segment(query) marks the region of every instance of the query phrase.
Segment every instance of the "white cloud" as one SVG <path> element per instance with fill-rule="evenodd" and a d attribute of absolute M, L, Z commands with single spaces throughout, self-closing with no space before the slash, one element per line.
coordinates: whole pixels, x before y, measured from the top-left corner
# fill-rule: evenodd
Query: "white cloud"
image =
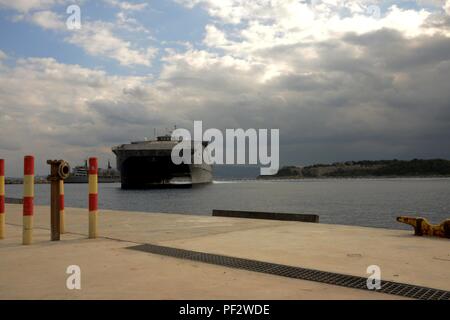
<path fill-rule="evenodd" d="M 449 14 L 450 16 L 450 0 L 446 0 L 446 1 L 443 7 L 444 9 L 448 16 Z"/>
<path fill-rule="evenodd" d="M 148 77 L 120 76 L 111 76 L 102 71 L 89 69 L 76 65 L 62 64 L 51 58 L 29 58 L 18 60 L 15 66 L 4 68 L 0 74 L 0 126 L 3 132 L 0 136 L 0 152 L 10 160 L 10 167 L 15 167 L 11 160 L 22 155 L 17 150 L 34 154 L 39 159 L 65 156 L 70 161 L 81 161 L 83 157 L 89 153 L 111 158 L 110 147 L 114 144 L 132 137 L 139 140 L 146 133 L 147 125 L 158 118 L 160 113 L 152 101 Z M 40 174 L 46 169 L 44 163 L 39 163 Z M 15 175 L 12 168 L 9 175 Z M 15 174 L 20 174 L 17 166 Z"/>
<path fill-rule="evenodd" d="M 5 54 L 1 49 L 0 51 L 0 60 L 3 60 L 7 58 L 6 52 Z"/>
<path fill-rule="evenodd" d="M 120 28 L 121 28 L 130 32 L 137 33 L 141 33 L 150 34 L 150 30 L 145 27 L 138 21 L 134 18 L 129 17 L 125 12 L 121 11 L 122 12 L 117 13 L 116 18 L 115 27 Z"/>
<path fill-rule="evenodd" d="M 240 34 L 242 41 L 253 41 L 258 43 L 250 44 L 256 48 L 265 47 L 275 43 L 282 43 L 287 44 L 300 41 L 307 41 L 322 40 L 335 37 L 336 33 L 355 32 L 360 34 L 375 31 L 384 28 L 391 28 L 399 31 L 408 36 L 416 36 L 420 34 L 430 33 L 439 31 L 425 28 L 424 24 L 431 12 L 424 9 L 403 9 L 394 4 L 387 9 L 380 9 L 387 5 L 381 1 L 355 0 L 323 0 L 309 3 L 292 0 L 250 1 L 240 0 L 226 0 L 222 1 L 206 0 L 178 0 L 189 8 L 199 4 L 206 9 L 209 14 L 224 23 L 236 27 L 231 32 L 235 34 Z"/>
<path fill-rule="evenodd" d="M 85 22 L 80 30 L 75 31 L 65 39 L 70 43 L 82 47 L 87 53 L 93 56 L 107 57 L 118 61 L 121 65 L 128 66 L 139 65 L 150 66 L 157 52 L 157 49 L 150 47 L 145 49 L 133 48 L 131 43 L 115 35 L 113 31 L 115 25 L 105 22 L 98 21 L 94 22 Z"/>
<path fill-rule="evenodd" d="M 67 42 L 83 48 L 89 55 L 108 58 L 115 60 L 124 66 L 134 66 L 138 65 L 147 66 L 151 66 L 153 60 L 157 52 L 157 48 L 136 46 L 117 34 L 118 29 L 134 32 L 145 33 L 147 36 L 147 42 L 150 38 L 150 31 L 136 20 L 127 16 L 127 12 L 132 11 L 138 11 L 144 9 L 148 3 L 133 3 L 124 1 L 104 0 L 114 6 L 123 10 L 117 14 L 115 23 L 99 21 L 89 21 L 83 20 L 81 30 L 75 30 L 69 34 L 65 24 L 65 17 L 58 14 L 54 11 L 45 8 L 50 8 L 57 4 L 67 3 L 67 0 L 43 0 L 19 1 L 0 0 L 0 6 L 6 7 L 21 12 L 14 17 L 15 22 L 22 21 L 26 21 L 34 24 L 46 30 L 52 30 L 61 31 Z"/>
<path fill-rule="evenodd" d="M 134 3 L 126 1 L 112 0 L 102 0 L 108 3 L 108 4 L 126 11 L 140 11 L 144 9 L 148 6 L 148 3 Z"/>
<path fill-rule="evenodd" d="M 206 35 L 204 41 L 205 44 L 212 47 L 221 47 L 221 48 L 225 47 L 230 44 L 226 37 L 225 32 L 219 30 L 216 26 L 212 25 L 208 25 L 205 27 Z"/>
<path fill-rule="evenodd" d="M 408 39 L 412 39 L 422 36 L 442 35 L 450 37 L 450 30 L 439 26 L 430 27 L 426 22 L 433 12 L 422 9 L 403 9 L 395 5 L 388 7 L 385 12 L 377 11 L 373 1 L 359 0 L 355 1 L 339 0 L 323 0 L 310 4 L 292 0 L 251 1 L 231 0 L 222 1 L 204 0 L 181 0 L 180 2 L 188 7 L 202 5 L 210 15 L 220 20 L 214 24 L 210 24 L 205 27 L 205 36 L 203 42 L 210 50 L 222 50 L 223 57 L 238 58 L 246 63 L 260 66 L 255 76 L 255 82 L 264 83 L 292 73 L 314 72 L 317 64 L 326 63 L 319 49 L 327 41 L 336 41 L 348 34 L 362 35 L 389 29 L 395 30 Z M 364 54 L 359 47 L 345 44 L 347 54 L 356 59 Z M 295 55 L 300 55 L 304 61 L 303 66 L 292 65 Z M 293 48 L 281 57 L 275 54 L 282 47 Z M 185 56 L 189 62 L 192 58 L 191 51 L 187 51 Z"/>
<path fill-rule="evenodd" d="M 0 7 L 11 9 L 24 13 L 28 12 L 32 10 L 45 9 L 49 8 L 56 4 L 60 4 L 65 2 L 68 0 L 0 0 Z"/>
<path fill-rule="evenodd" d="M 33 13 L 24 19 L 26 19 L 32 22 L 33 23 L 44 29 L 61 30 L 65 30 L 66 26 L 62 19 L 59 15 L 54 12 L 49 10 L 44 10 L 46 11 L 38 11 Z"/>
<path fill-rule="evenodd" d="M 425 10 L 402 9 L 396 6 L 392 6 L 380 17 L 368 14 L 362 2 L 350 4 L 344 2 L 343 6 L 353 14 L 341 16 L 340 11 L 335 9 L 336 5 L 331 5 L 321 1 L 319 5 L 313 6 L 295 1 L 245 2 L 234 0 L 227 1 L 222 7 L 222 2 L 205 1 L 204 5 L 208 7 L 209 13 L 221 19 L 226 23 L 231 23 L 231 31 L 229 27 L 220 29 L 218 25 L 214 26 L 208 25 L 206 29 L 205 43 L 210 46 L 227 50 L 238 55 L 254 53 L 255 51 L 281 45 L 292 45 L 300 42 L 309 43 L 336 38 L 343 34 L 351 32 L 362 34 L 372 32 L 386 28 L 397 30 L 408 37 L 414 37 L 426 34 L 442 33 L 447 34 L 444 29 L 429 28 L 425 24 L 431 13 Z M 241 21 L 245 18 L 246 24 L 233 27 L 233 23 Z M 238 20 L 233 12 L 242 12 Z M 230 5 L 236 10 L 227 10 Z"/>

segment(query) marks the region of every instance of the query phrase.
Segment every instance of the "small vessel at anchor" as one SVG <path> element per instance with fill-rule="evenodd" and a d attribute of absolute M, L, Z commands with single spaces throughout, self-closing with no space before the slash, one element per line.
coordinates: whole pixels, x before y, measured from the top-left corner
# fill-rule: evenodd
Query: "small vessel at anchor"
<path fill-rule="evenodd" d="M 81 183 L 88 183 L 88 168 L 87 161 L 86 159 L 84 165 L 74 167 L 71 172 L 69 176 L 65 181 L 65 183 L 74 183 L 72 184 Z M 117 170 L 113 169 L 109 161 L 108 162 L 107 169 L 103 169 L 99 168 L 98 173 L 98 183 L 116 183 L 120 182 L 120 174 Z"/>

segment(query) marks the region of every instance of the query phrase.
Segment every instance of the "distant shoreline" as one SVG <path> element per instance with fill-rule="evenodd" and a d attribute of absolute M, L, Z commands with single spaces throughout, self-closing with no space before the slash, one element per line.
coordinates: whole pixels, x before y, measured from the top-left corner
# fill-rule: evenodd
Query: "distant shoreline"
<path fill-rule="evenodd" d="M 320 179 L 339 178 L 397 178 L 419 178 L 442 177 L 450 177 L 450 161 L 443 159 L 433 159 L 429 160 L 415 159 L 408 161 L 393 159 L 395 160 L 382 160 L 374 161 L 368 160 L 339 162 L 331 164 L 317 164 L 309 166 L 285 166 L 281 168 L 275 176 L 259 176 L 258 178 L 263 180 L 278 179 L 293 179 L 316 178 Z"/>
<path fill-rule="evenodd" d="M 325 177 L 295 177 L 297 176 L 291 177 L 267 176 L 261 176 L 256 178 L 255 180 L 266 181 L 290 181 L 313 180 L 348 180 L 369 179 L 373 180 L 380 179 L 412 179 L 417 178 L 415 179 L 438 178 L 450 178 L 450 175 L 431 175 L 429 176 L 350 176 L 352 177 L 347 176 Z"/>
<path fill-rule="evenodd" d="M 276 177 L 270 176 L 251 178 L 217 178 L 212 181 L 214 182 L 220 183 L 235 182 L 292 182 L 305 181 L 324 180 L 322 181 L 331 180 L 384 180 L 407 179 L 450 179 L 450 174 L 445 176 L 366 176 L 344 177 Z"/>
<path fill-rule="evenodd" d="M 249 182 L 253 181 L 270 182 L 297 181 L 320 180 L 361 180 L 368 179 L 366 180 L 391 179 L 428 179 L 433 178 L 450 179 L 450 175 L 431 175 L 427 176 L 356 176 L 350 177 L 346 176 L 340 177 L 297 177 L 295 176 L 291 177 L 269 176 L 262 176 L 250 178 L 214 178 L 212 182 Z M 20 182 L 14 181 L 5 181 L 5 185 L 24 185 L 20 180 Z M 35 185 L 45 185 L 50 184 L 47 182 L 36 182 Z M 111 183 L 103 183 L 99 182 L 99 184 L 113 184 Z"/>

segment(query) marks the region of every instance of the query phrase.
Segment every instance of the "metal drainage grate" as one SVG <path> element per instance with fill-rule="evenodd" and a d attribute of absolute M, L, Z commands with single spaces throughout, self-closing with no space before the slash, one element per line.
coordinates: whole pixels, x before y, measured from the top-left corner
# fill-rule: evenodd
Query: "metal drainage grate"
<path fill-rule="evenodd" d="M 129 249 L 177 258 L 184 259 L 233 268 L 304 280 L 317 282 L 357 289 L 368 290 L 367 285 L 367 278 L 341 274 L 272 263 L 226 256 L 193 251 L 149 244 L 145 244 L 127 248 Z M 382 281 L 381 289 L 376 291 L 377 292 L 395 295 L 409 298 L 425 300 L 450 300 L 450 292 L 448 291 L 389 281 Z"/>

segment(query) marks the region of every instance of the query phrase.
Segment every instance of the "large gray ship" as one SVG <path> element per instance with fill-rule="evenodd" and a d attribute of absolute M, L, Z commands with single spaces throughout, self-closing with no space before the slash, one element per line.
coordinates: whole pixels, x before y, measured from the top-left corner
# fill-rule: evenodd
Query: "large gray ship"
<path fill-rule="evenodd" d="M 171 136 L 161 136 L 154 140 L 133 142 L 129 144 L 125 144 L 111 148 L 117 159 L 117 168 L 120 172 L 121 176 L 121 184 L 123 189 L 173 188 L 178 187 L 191 187 L 195 185 L 212 183 L 212 167 L 206 163 L 198 164 L 183 164 L 177 165 L 172 162 L 171 156 L 172 150 L 179 142 L 171 138 Z M 203 147 L 207 146 L 207 142 L 203 142 Z"/>

